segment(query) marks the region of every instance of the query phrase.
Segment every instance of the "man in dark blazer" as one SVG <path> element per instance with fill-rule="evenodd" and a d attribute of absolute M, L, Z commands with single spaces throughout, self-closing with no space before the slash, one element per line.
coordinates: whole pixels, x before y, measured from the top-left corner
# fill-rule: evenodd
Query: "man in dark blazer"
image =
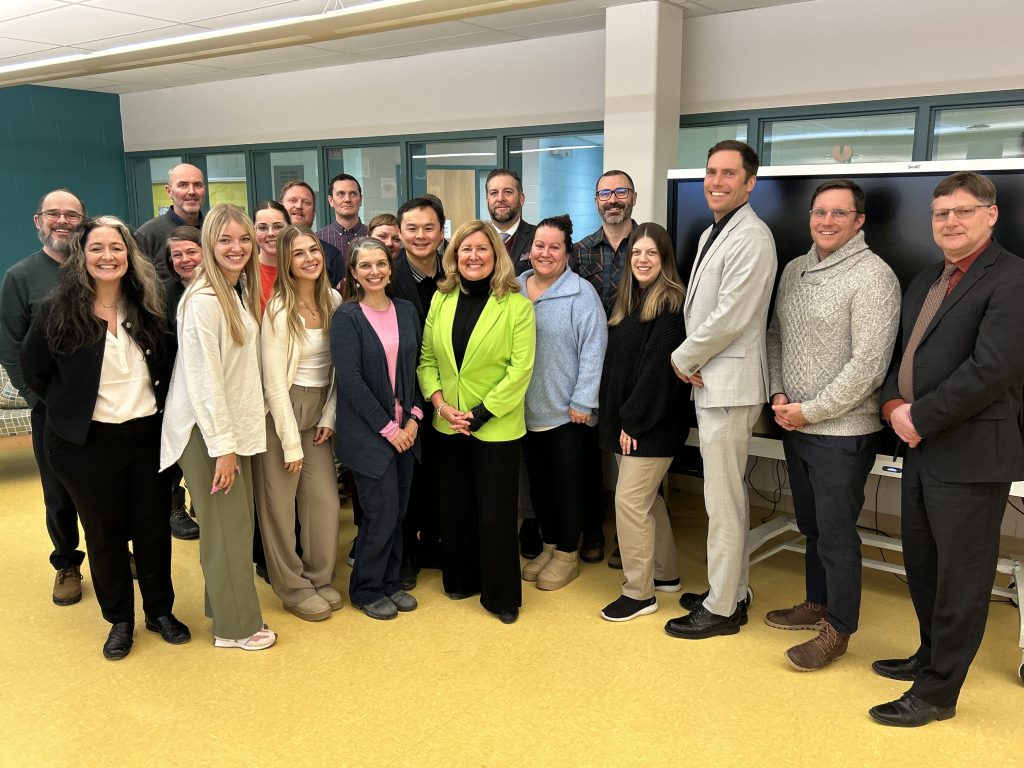
<path fill-rule="evenodd" d="M 398 209 L 399 230 L 402 246 L 395 260 L 392 281 L 393 296 L 411 302 L 416 310 L 422 330 L 437 283 L 445 276 L 439 249 L 443 242 L 445 214 L 441 201 L 433 196 L 422 196 L 407 201 Z M 438 505 L 438 477 L 436 433 L 430 425 L 433 414 L 432 404 L 427 400 L 423 406 L 424 416 L 419 434 L 423 459 L 413 468 L 413 481 L 409 504 L 403 523 L 403 559 L 400 574 L 401 588 L 408 590 L 415 587 L 419 567 L 440 567 L 440 521 Z"/>
<path fill-rule="evenodd" d="M 1024 261 L 1002 248 L 991 236 L 998 217 L 995 185 L 988 179 L 973 173 L 957 173 L 941 181 L 933 193 L 931 212 L 933 237 L 946 259 L 925 269 L 911 282 L 902 305 L 901 340 L 881 392 L 882 413 L 908 447 L 903 465 L 901 514 L 904 557 L 911 596 L 919 623 L 920 647 L 910 658 L 874 661 L 873 670 L 884 677 L 914 682 L 900 699 L 873 707 L 869 714 L 883 725 L 917 726 L 954 717 L 956 701 L 984 632 L 999 547 L 1000 528 L 1011 482 L 1024 478 L 1024 452 L 1019 425 L 1024 369 L 1024 350 L 1019 339 L 1024 323 Z"/>
<path fill-rule="evenodd" d="M 485 185 L 488 210 L 492 225 L 499 234 L 512 261 L 517 276 L 531 268 L 530 255 L 536 227 L 524 221 L 521 216 L 525 197 L 520 176 L 514 171 L 503 168 L 496 168 L 488 174 Z"/>

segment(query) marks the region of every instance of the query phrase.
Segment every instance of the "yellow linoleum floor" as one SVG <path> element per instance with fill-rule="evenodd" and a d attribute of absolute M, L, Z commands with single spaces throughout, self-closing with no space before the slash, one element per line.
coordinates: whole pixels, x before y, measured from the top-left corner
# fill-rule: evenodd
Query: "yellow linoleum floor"
<path fill-rule="evenodd" d="M 621 574 L 602 564 L 585 566 L 580 578 L 563 590 L 546 594 L 524 584 L 524 607 L 518 624 L 503 626 L 473 599 L 454 603 L 442 594 L 438 571 L 423 571 L 415 593 L 421 609 L 389 622 L 373 621 L 348 605 L 326 622 L 311 625 L 285 613 L 267 585 L 257 582 L 265 618 L 281 636 L 276 648 L 256 653 L 214 648 L 204 613 L 197 542 L 173 542 L 176 615 L 192 628 L 193 642 L 174 648 L 143 628 L 140 602 L 134 651 L 124 662 L 106 662 L 99 650 L 109 628 L 100 615 L 87 574 L 81 604 L 59 608 L 49 600 L 52 581 L 39 487 L 30 450 L 0 453 L 0 541 L 4 542 L 0 588 L 0 645 L 4 662 L 0 685 L 0 766 L 11 766 L 728 766 L 1023 765 L 1024 743 L 1019 727 L 1024 691 L 1017 677 L 1017 612 L 1007 604 L 993 605 L 985 640 L 953 720 L 910 731 L 875 726 L 865 712 L 872 705 L 898 697 L 907 685 L 874 676 L 868 665 L 875 658 L 910 654 L 916 646 L 916 631 L 906 587 L 893 576 L 866 571 L 862 625 L 846 657 L 822 672 L 802 674 L 789 669 L 781 654 L 811 633 L 774 631 L 761 621 L 766 610 L 802 600 L 801 556 L 785 552 L 751 568 L 756 596 L 750 623 L 737 636 L 694 642 L 669 638 L 662 623 L 680 613 L 676 595 L 659 593 L 659 613 L 619 625 L 600 620 L 599 609 L 617 595 Z M 678 494 L 673 501 L 673 517 L 685 589 L 706 589 L 700 498 Z M 353 533 L 350 510 L 342 509 L 342 555 Z M 336 584 L 345 592 L 349 570 L 342 559 Z"/>

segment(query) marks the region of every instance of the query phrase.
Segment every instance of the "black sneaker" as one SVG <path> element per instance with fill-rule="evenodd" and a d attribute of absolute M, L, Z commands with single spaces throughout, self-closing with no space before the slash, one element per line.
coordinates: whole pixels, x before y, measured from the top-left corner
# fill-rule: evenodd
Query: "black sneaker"
<path fill-rule="evenodd" d="M 543 551 L 543 543 L 541 537 L 539 523 L 535 518 L 524 518 L 520 527 L 518 537 L 520 548 L 520 553 L 523 558 L 533 560 Z"/>
<path fill-rule="evenodd" d="M 658 609 L 657 600 L 653 597 L 646 600 L 638 600 L 622 595 L 604 608 L 601 612 L 602 618 L 614 622 L 624 622 L 640 616 L 655 613 Z"/>
<path fill-rule="evenodd" d="M 170 526 L 172 537 L 182 540 L 190 540 L 198 538 L 200 534 L 200 529 L 198 524 L 190 516 L 184 506 L 172 508 L 170 515 Z"/>
<path fill-rule="evenodd" d="M 707 597 L 710 591 L 706 591 L 702 593 L 695 593 L 687 592 L 682 595 L 679 600 L 680 605 L 686 610 L 691 613 L 704 604 L 702 603 Z M 748 608 L 752 601 L 753 594 L 752 588 L 748 586 L 746 599 L 737 603 L 737 612 L 740 626 L 748 624 Z"/>
<path fill-rule="evenodd" d="M 678 577 L 671 580 L 663 580 L 653 579 L 655 590 L 658 591 L 673 593 L 681 590 L 681 581 Z"/>

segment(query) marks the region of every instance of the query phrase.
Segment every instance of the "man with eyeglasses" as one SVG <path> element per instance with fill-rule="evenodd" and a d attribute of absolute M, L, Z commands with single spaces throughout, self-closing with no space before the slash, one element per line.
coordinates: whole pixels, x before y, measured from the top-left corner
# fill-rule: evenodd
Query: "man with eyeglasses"
<path fill-rule="evenodd" d="M 630 235 L 637 224 L 631 217 L 637 198 L 634 184 L 629 174 L 622 170 L 612 169 L 604 172 L 598 179 L 595 186 L 595 203 L 603 225 L 598 230 L 574 244 L 568 264 L 570 268 L 593 285 L 601 298 L 606 314 L 610 314 L 617 294 L 618 285 L 624 269 L 628 269 L 627 247 Z M 590 457 L 585 460 L 589 476 L 583 486 L 594 494 L 585 503 L 580 559 L 588 564 L 603 561 L 605 540 L 603 530 L 604 515 L 603 482 L 601 470 L 603 459 L 597 444 L 596 432 L 592 430 L 591 443 L 586 450 Z M 610 567 L 621 568 L 621 558 L 617 546 L 608 561 Z"/>
<path fill-rule="evenodd" d="M 311 186 L 303 180 L 296 179 L 284 183 L 281 188 L 278 200 L 286 208 L 291 224 L 305 226 L 311 229 L 315 228 L 316 198 Z M 331 284 L 340 291 L 344 283 L 346 264 L 341 251 L 331 243 L 316 234 L 320 243 Z"/>
<path fill-rule="evenodd" d="M 704 472 L 704 499 L 709 521 L 707 548 L 709 592 L 684 594 L 679 602 L 690 614 L 669 621 L 664 629 L 675 638 L 700 639 L 737 633 L 747 621 L 749 504 L 745 475 L 752 429 L 762 411 L 768 395 L 768 369 L 765 339 L 768 309 L 777 265 L 773 234 L 748 204 L 760 161 L 754 149 L 742 142 L 727 139 L 709 148 L 703 192 L 715 223 L 701 235 L 697 255 L 688 281 L 684 310 L 687 339 L 670 355 L 677 377 L 692 386 Z"/>
<path fill-rule="evenodd" d="M 172 276 L 167 269 L 168 258 L 167 241 L 168 237 L 173 230 L 181 226 L 191 226 L 201 229 L 203 217 L 202 207 L 206 197 L 206 186 L 202 171 L 194 165 L 182 163 L 171 168 L 168 173 L 168 181 L 165 190 L 173 205 L 164 213 L 142 224 L 133 235 L 143 251 L 150 257 L 163 280 Z"/>
<path fill-rule="evenodd" d="M 507 168 L 496 168 L 489 172 L 485 184 L 487 209 L 490 216 L 490 223 L 498 233 L 513 264 L 517 276 L 531 268 L 530 256 L 536 227 L 522 219 L 522 208 L 525 202 L 525 196 L 519 174 Z M 538 553 L 541 545 L 537 544 Z"/>
<path fill-rule="evenodd" d="M 817 671 L 845 654 L 851 634 L 857 631 L 861 594 L 861 542 L 856 526 L 864 500 L 864 486 L 875 459 L 881 422 L 878 415 L 879 389 L 887 372 L 898 328 L 901 295 L 899 283 L 891 268 L 868 248 L 863 230 L 865 194 L 857 183 L 844 179 L 822 182 L 812 194 L 810 215 L 811 251 L 787 263 L 777 290 L 774 315 L 767 336 L 771 401 L 776 423 L 782 428 L 785 457 L 798 527 L 806 538 L 804 602 L 791 608 L 769 611 L 765 620 L 769 626 L 787 630 L 815 630 L 818 635 L 785 651 L 786 660 L 798 671 Z"/>
<path fill-rule="evenodd" d="M 907 447 L 901 479 L 901 528 L 908 583 L 919 625 L 920 646 L 909 658 L 878 660 L 871 667 L 880 676 L 913 683 L 899 699 L 870 708 L 869 715 L 882 724 L 907 727 L 955 717 L 958 696 L 983 636 L 999 548 L 1000 530 L 1011 482 L 1024 478 L 1024 455 L 1019 424 L 1024 383 L 1024 349 L 1019 338 L 1024 324 L 1024 262 L 992 239 L 999 213 L 993 181 L 979 174 L 960 172 L 947 177 L 935 187 L 931 206 L 932 234 L 945 260 L 920 271 L 909 287 L 902 303 L 902 339 L 882 388 L 882 413 Z"/>
<path fill-rule="evenodd" d="M 81 598 L 81 566 L 85 554 L 79 550 L 79 533 L 77 511 L 68 493 L 51 471 L 43 447 L 45 408 L 38 395 L 27 386 L 23 377 L 20 356 L 21 343 L 40 304 L 58 283 L 60 265 L 70 249 L 70 238 L 85 216 L 85 207 L 78 196 L 66 189 L 56 189 L 43 196 L 37 208 L 34 221 L 42 248 L 14 265 L 6 272 L 0 292 L 0 360 L 12 383 L 31 407 L 32 445 L 42 484 L 47 528 L 53 547 L 50 562 L 56 572 L 52 595 L 53 603 L 64 606 L 78 603 Z"/>

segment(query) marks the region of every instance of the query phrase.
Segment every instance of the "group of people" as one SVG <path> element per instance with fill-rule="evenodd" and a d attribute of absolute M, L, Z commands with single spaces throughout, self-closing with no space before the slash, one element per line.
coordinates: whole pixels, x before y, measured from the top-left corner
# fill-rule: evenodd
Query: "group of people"
<path fill-rule="evenodd" d="M 1024 475 L 1024 450 L 1019 429 L 1024 358 L 1010 342 L 1023 318 L 1024 265 L 991 239 L 998 212 L 992 181 L 972 173 L 955 174 L 937 185 L 932 206 L 933 233 L 947 265 L 923 270 L 903 298 L 893 271 L 865 244 L 865 194 L 852 180 L 825 181 L 809 201 L 810 251 L 786 264 L 769 318 L 777 265 L 773 236 L 748 203 L 759 171 L 756 151 L 740 141 L 722 141 L 709 149 L 704 187 L 713 223 L 701 237 L 686 281 L 680 276 L 671 237 L 660 224 L 632 220 L 637 193 L 629 173 L 611 169 L 596 179 L 595 202 L 603 226 L 576 244 L 569 216 L 523 222 L 525 194 L 515 171 L 495 168 L 485 180 L 490 221 L 469 220 L 445 240 L 443 203 L 425 194 L 363 225 L 359 181 L 344 173 L 331 180 L 329 199 L 336 220 L 314 233 L 315 192 L 297 180 L 249 214 L 227 203 L 202 212 L 206 189 L 200 169 L 180 164 L 169 172 L 170 209 L 132 233 L 115 217 L 87 218 L 83 202 L 63 188 L 43 196 L 34 219 L 43 249 L 8 270 L 0 295 L 0 360 L 29 402 L 55 567 L 54 603 L 69 605 L 81 599 L 77 520 L 81 518 L 97 600 L 111 628 L 102 650 L 109 660 L 128 656 L 134 636 L 133 564 L 142 594 L 145 626 L 170 643 L 188 642 L 191 632 L 173 613 L 169 538 L 199 538 L 207 607 L 217 648 L 268 649 L 277 636 L 263 621 L 253 579 L 252 560 L 262 554 L 270 584 L 287 611 L 310 622 L 328 618 L 344 601 L 333 585 L 338 549 L 337 463 L 352 473 L 357 527 L 349 601 L 375 620 L 414 610 L 417 567 L 441 565 L 444 591 L 454 601 L 474 596 L 504 624 L 518 620 L 523 582 L 557 591 L 603 555 L 603 487 L 614 487 L 617 550 L 624 578 L 621 594 L 600 612 L 617 623 L 657 611 L 656 591 L 681 592 L 675 545 L 661 485 L 690 427 L 688 399 L 693 401 L 704 469 L 709 589 L 679 597 L 687 613 L 664 626 L 671 637 L 698 639 L 734 634 L 748 621 L 749 505 L 744 477 L 752 428 L 766 402 L 782 430 L 797 522 L 807 539 L 805 600 L 765 616 L 773 628 L 816 631 L 785 654 L 796 670 L 818 670 L 842 656 L 857 625 L 860 603 L 860 541 L 856 526 L 883 416 L 905 443 L 902 520 L 907 570 L 922 643 L 911 657 L 874 662 L 877 674 L 914 683 L 903 697 L 870 710 L 879 723 L 908 726 L 950 717 L 982 637 L 1008 484 Z M 183 475 L 197 520 L 184 508 Z"/>

